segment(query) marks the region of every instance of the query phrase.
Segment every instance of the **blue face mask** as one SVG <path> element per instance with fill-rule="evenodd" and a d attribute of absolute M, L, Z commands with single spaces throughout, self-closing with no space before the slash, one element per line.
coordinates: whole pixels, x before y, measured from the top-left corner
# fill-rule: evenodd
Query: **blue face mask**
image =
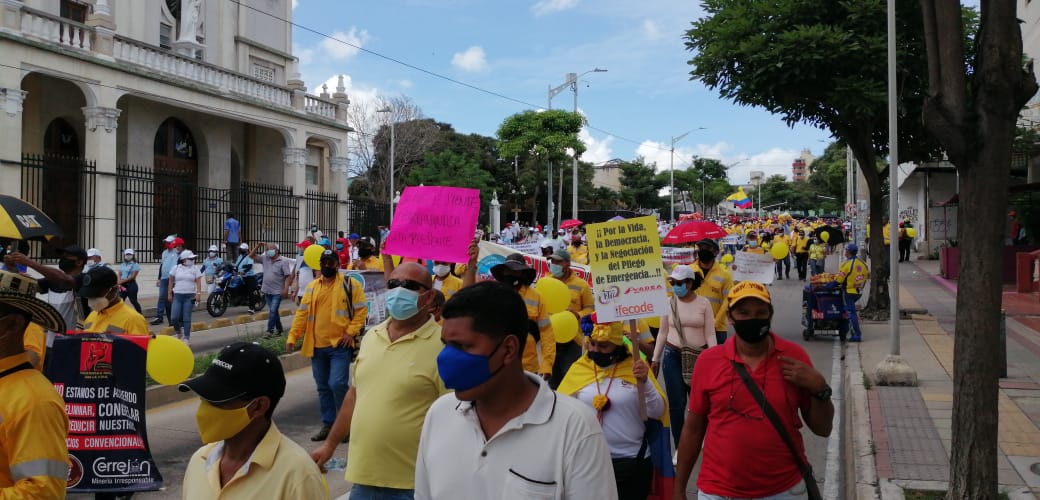
<path fill-rule="evenodd" d="M 393 318 L 400 321 L 407 320 L 415 316 L 418 312 L 418 302 L 419 294 L 403 287 L 398 287 L 388 291 L 385 296 L 385 302 L 387 313 Z"/>
<path fill-rule="evenodd" d="M 343 250 L 344 246 L 343 244 L 339 243 L 338 242 L 335 246 L 337 250 Z"/>
<path fill-rule="evenodd" d="M 501 340 L 497 346 L 487 356 L 468 353 L 451 345 L 446 345 L 438 355 L 437 362 L 439 375 L 447 388 L 459 391 L 465 391 L 484 384 L 504 368 L 504 364 L 492 372 L 489 365 L 490 358 L 502 344 Z"/>
<path fill-rule="evenodd" d="M 267 250 L 265 253 L 265 255 L 269 258 L 273 258 L 275 255 L 275 250 Z"/>
<path fill-rule="evenodd" d="M 673 293 L 678 297 L 683 297 L 689 293 L 689 291 L 685 283 L 678 285 L 673 285 L 672 288 Z"/>
<path fill-rule="evenodd" d="M 555 277 L 562 277 L 564 273 L 563 266 L 555 264 L 550 263 L 549 266 L 550 273 Z"/>

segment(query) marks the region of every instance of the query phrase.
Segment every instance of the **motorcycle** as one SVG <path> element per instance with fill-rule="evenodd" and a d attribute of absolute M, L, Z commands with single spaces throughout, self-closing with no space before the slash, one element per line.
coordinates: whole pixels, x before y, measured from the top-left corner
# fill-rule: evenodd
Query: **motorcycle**
<path fill-rule="evenodd" d="M 229 306 L 246 306 L 255 313 L 262 310 L 266 302 L 260 290 L 264 273 L 256 273 L 256 284 L 254 290 L 248 290 L 244 276 L 237 272 L 232 264 L 226 263 L 220 270 L 214 284 L 214 290 L 209 294 L 206 304 L 207 312 L 214 317 L 222 316 Z"/>

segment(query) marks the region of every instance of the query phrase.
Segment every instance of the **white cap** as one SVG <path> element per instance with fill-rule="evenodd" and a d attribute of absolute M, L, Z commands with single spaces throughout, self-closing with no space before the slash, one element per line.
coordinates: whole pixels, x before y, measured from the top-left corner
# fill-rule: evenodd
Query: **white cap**
<path fill-rule="evenodd" d="M 248 244 L 243 242 L 239 245 L 239 249 L 245 250 L 249 250 L 249 248 L 250 248 Z"/>
<path fill-rule="evenodd" d="M 168 235 L 164 240 L 164 242 L 168 243 L 172 243 L 175 240 L 176 236 L 174 235 Z"/>
<path fill-rule="evenodd" d="M 541 249 L 542 248 L 553 248 L 554 246 L 552 240 L 543 240 L 540 244 Z"/>
<path fill-rule="evenodd" d="M 183 250 L 179 255 L 179 260 L 192 259 L 193 259 L 197 256 L 190 250 Z"/>
<path fill-rule="evenodd" d="M 126 255 L 135 255 L 135 252 L 133 248 L 128 248 L 124 250 L 123 254 Z"/>
<path fill-rule="evenodd" d="M 218 246 L 216 245 L 211 245 L 208 249 L 209 252 L 215 252 L 219 251 Z"/>
<path fill-rule="evenodd" d="M 87 258 L 88 257 L 101 257 L 101 252 L 99 249 L 95 248 L 91 248 L 86 251 Z"/>
<path fill-rule="evenodd" d="M 694 270 L 688 265 L 677 265 L 672 271 L 669 277 L 670 279 L 683 281 L 688 280 L 696 280 L 696 274 Z"/>

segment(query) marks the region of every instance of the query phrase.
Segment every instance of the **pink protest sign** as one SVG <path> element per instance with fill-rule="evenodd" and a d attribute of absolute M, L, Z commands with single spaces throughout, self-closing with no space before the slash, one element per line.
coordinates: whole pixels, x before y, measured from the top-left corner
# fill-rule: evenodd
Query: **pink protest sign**
<path fill-rule="evenodd" d="M 397 207 L 386 243 L 385 252 L 393 255 L 451 262 L 466 262 L 468 258 L 468 246 L 473 240 L 480 207 L 479 189 L 435 186 L 419 186 L 405 188 Z"/>

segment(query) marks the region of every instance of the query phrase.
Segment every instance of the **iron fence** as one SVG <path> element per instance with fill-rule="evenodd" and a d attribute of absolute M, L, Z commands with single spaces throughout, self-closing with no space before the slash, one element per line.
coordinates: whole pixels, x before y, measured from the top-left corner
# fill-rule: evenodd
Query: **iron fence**
<path fill-rule="evenodd" d="M 308 190 L 304 199 L 306 208 L 306 222 L 308 225 L 315 224 L 324 231 L 329 232 L 333 240 L 336 231 L 342 229 L 338 225 L 338 213 L 340 205 L 337 193 L 331 193 Z"/>
<path fill-rule="evenodd" d="M 22 156 L 21 171 L 21 198 L 39 208 L 53 220 L 64 232 L 63 236 L 47 242 L 29 241 L 29 257 L 48 262 L 56 259 L 56 250 L 74 244 L 86 248 L 94 247 L 95 215 L 96 163 L 82 158 L 49 154 L 26 154 Z"/>
<path fill-rule="evenodd" d="M 347 229 L 351 232 L 359 234 L 361 236 L 369 236 L 379 242 L 379 226 L 389 226 L 389 204 L 368 199 L 352 199 L 348 201 L 348 222 Z"/>
<path fill-rule="evenodd" d="M 243 241 L 251 244 L 259 242 L 277 243 L 284 251 L 289 252 L 304 230 L 301 226 L 299 219 L 300 202 L 292 195 L 292 189 L 288 187 L 248 182 L 243 182 L 242 187 L 242 207 L 240 220 L 242 227 Z"/>

